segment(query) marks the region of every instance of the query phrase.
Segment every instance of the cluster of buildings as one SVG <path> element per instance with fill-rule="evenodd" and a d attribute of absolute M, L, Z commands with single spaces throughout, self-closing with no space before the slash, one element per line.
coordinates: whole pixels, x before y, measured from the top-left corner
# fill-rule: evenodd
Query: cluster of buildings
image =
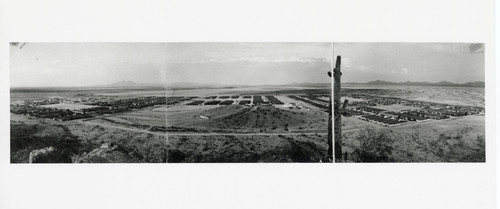
<path fill-rule="evenodd" d="M 271 96 L 253 96 L 253 104 L 256 105 L 282 105 L 285 104 L 276 98 L 277 97 Z"/>
<path fill-rule="evenodd" d="M 167 97 L 166 99 L 166 103 L 167 105 L 171 105 L 179 103 L 185 101 L 191 100 L 192 99 L 197 97 L 187 97 L 177 96 L 175 97 Z"/>
<path fill-rule="evenodd" d="M 258 105 L 285 105 L 280 100 L 273 96 L 246 95 L 242 96 L 236 95 L 229 96 L 209 96 L 197 99 L 193 101 L 186 103 L 186 105 L 230 105 L 234 104 L 241 105 L 251 106 Z M 183 97 L 175 97 L 174 100 L 181 101 L 179 98 Z M 193 96 L 186 99 L 189 100 L 193 99 Z"/>
<path fill-rule="evenodd" d="M 202 105 L 234 105 L 257 106 L 263 106 L 280 105 L 292 108 L 299 107 L 294 103 L 288 103 L 286 104 L 276 97 L 271 95 L 244 95 L 240 96 L 236 95 L 227 95 L 223 96 L 208 96 L 196 98 L 190 97 L 179 97 L 167 98 L 177 101 L 181 101 L 181 99 L 189 100 L 193 99 L 195 100 L 185 103 L 185 105 L 195 106 Z M 288 95 L 289 98 L 317 107 L 325 111 L 329 111 L 329 100 L 327 99 L 330 95 L 311 94 L 306 95 Z M 166 102 L 170 104 L 170 101 Z"/>
<path fill-rule="evenodd" d="M 138 109 L 149 106 L 152 106 L 158 104 L 166 104 L 166 97 L 149 96 L 147 97 L 141 97 L 119 98 L 111 98 L 99 99 L 96 101 L 89 101 L 84 103 L 84 104 L 89 105 L 106 106 L 117 107 L 126 107 Z"/>
<path fill-rule="evenodd" d="M 317 96 L 313 95 L 304 95 L 298 96 L 290 95 L 289 97 L 292 99 L 296 100 L 301 101 L 319 108 L 327 112 L 329 111 L 329 101 L 326 101 L 318 98 Z"/>
<path fill-rule="evenodd" d="M 64 121 L 77 119 L 88 118 L 104 114 L 109 114 L 128 111 L 156 105 L 166 104 L 166 98 L 162 97 L 148 96 L 150 97 L 126 98 L 117 98 L 113 97 L 111 98 L 107 97 L 99 98 L 75 99 L 71 98 L 67 99 L 58 99 L 50 98 L 34 101 L 27 101 L 21 104 L 11 104 L 10 111 L 16 114 L 21 114 L 43 118 L 47 118 L 60 121 Z M 93 105 L 85 108 L 71 110 L 62 108 L 46 107 L 42 105 L 62 103 L 61 102 L 80 104 L 81 101 L 85 105 Z"/>
<path fill-rule="evenodd" d="M 61 121 L 74 119 L 85 118 L 86 116 L 82 114 L 79 114 L 68 109 L 63 109 L 44 107 L 40 107 L 39 105 L 29 104 L 11 104 L 10 109 L 11 112 L 16 114 L 20 114 L 37 117 L 40 118 L 47 118 Z"/>
<path fill-rule="evenodd" d="M 478 107 L 453 105 L 429 102 L 417 101 L 403 99 L 391 97 L 383 97 L 360 94 L 349 94 L 348 97 L 360 99 L 363 100 L 351 103 L 343 110 L 344 115 L 351 116 L 356 116 L 361 119 L 386 126 L 392 126 L 404 124 L 406 122 L 410 121 L 421 122 L 429 120 L 439 120 L 470 115 L 484 114 L 484 108 Z M 394 105 L 396 104 L 412 107 L 413 110 L 389 111 L 375 107 L 381 105 Z M 416 107 L 419 109 L 414 109 Z"/>
<path fill-rule="evenodd" d="M 364 115 L 359 117 L 360 119 L 372 122 L 378 124 L 386 126 L 394 126 L 402 124 L 406 122 L 407 121 L 386 117 L 383 115 Z"/>
<path fill-rule="evenodd" d="M 58 104 L 62 102 L 63 100 L 60 98 L 48 98 L 44 99 L 36 99 L 26 100 L 22 102 L 23 104 L 28 105 L 36 106 L 43 105 Z"/>

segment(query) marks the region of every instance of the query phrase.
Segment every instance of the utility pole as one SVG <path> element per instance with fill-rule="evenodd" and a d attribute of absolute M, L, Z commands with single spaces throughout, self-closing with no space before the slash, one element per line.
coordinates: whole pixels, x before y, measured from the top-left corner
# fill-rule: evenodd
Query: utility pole
<path fill-rule="evenodd" d="M 342 126 L 340 109 L 341 103 L 340 88 L 341 90 L 341 75 L 342 75 L 340 70 L 341 66 L 341 57 L 337 55 L 336 63 L 335 67 L 333 71 L 334 75 L 334 117 L 334 151 L 335 162 L 341 162 L 342 160 Z"/>

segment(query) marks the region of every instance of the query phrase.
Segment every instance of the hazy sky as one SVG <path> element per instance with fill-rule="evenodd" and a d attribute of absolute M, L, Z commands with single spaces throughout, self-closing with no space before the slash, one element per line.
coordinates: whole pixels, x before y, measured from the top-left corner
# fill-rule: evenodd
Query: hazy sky
<path fill-rule="evenodd" d="M 330 43 L 172 43 L 168 44 L 167 63 L 167 82 L 174 83 L 195 83 L 208 84 L 231 85 L 239 84 L 244 85 L 267 85 L 297 83 L 307 82 L 316 83 L 328 83 L 331 79 L 326 75 L 330 68 L 332 52 Z"/>
<path fill-rule="evenodd" d="M 104 85 L 122 81 L 132 81 L 138 83 L 188 83 L 234 85 L 268 85 L 310 82 L 311 83 L 327 83 L 331 81 L 325 73 L 330 70 L 332 52 L 331 43 L 315 43 L 34 43 L 11 45 L 11 87 L 84 86 Z M 461 83 L 476 81 L 484 81 L 484 46 L 479 44 L 401 43 L 334 43 L 334 54 L 342 56 L 342 82 L 364 82 L 376 80 L 382 80 L 399 82 L 406 81 L 425 81 L 432 82 L 447 81 Z"/>
<path fill-rule="evenodd" d="M 424 81 L 431 82 L 448 81 L 458 83 L 463 83 L 477 81 L 484 81 L 485 77 L 484 50 L 484 44 L 478 44 L 448 43 L 446 44 L 436 43 L 334 43 L 334 55 L 341 55 L 342 59 L 342 82 L 364 82 L 376 80 L 381 80 L 397 82 L 412 81 Z"/>
<path fill-rule="evenodd" d="M 36 87 L 59 86 L 85 86 L 104 85 L 122 81 L 131 81 L 139 83 L 159 83 L 164 82 L 166 61 L 165 56 L 165 44 L 153 43 L 29 43 L 24 45 L 23 43 L 16 45 L 11 45 L 11 87 Z"/>

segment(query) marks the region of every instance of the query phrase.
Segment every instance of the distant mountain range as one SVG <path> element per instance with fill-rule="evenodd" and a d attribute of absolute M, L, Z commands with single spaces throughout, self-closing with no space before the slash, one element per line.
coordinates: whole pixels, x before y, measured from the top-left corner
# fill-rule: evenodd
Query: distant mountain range
<path fill-rule="evenodd" d="M 241 87 L 262 86 L 305 86 L 310 87 L 327 86 L 331 84 L 329 83 L 312 83 L 308 82 L 298 83 L 280 84 L 266 85 L 259 85 L 237 84 L 230 85 L 218 84 L 203 84 L 199 83 L 181 82 L 178 82 L 174 83 L 167 83 L 166 85 L 167 89 L 191 89 L 208 88 L 206 89 L 215 88 L 232 88 Z"/>
<path fill-rule="evenodd" d="M 446 81 L 436 82 L 435 83 L 431 82 L 412 82 L 408 81 L 404 82 L 393 82 L 378 80 L 374 80 L 376 81 L 365 82 L 367 83 L 351 82 L 347 82 L 342 84 L 363 85 L 401 85 L 412 86 L 410 85 L 419 86 L 439 86 L 460 87 L 485 87 L 485 82 L 475 81 L 477 82 L 459 83 L 455 83 Z"/>
<path fill-rule="evenodd" d="M 104 86 L 106 87 L 164 87 L 165 85 L 158 83 L 138 83 L 131 81 L 121 81 L 113 83 L 106 85 Z"/>
<path fill-rule="evenodd" d="M 166 85 L 165 85 L 167 89 L 196 89 L 205 88 L 209 89 L 210 88 L 214 88 L 218 86 L 214 84 L 205 84 L 186 82 L 176 82 L 174 83 L 166 83 Z"/>

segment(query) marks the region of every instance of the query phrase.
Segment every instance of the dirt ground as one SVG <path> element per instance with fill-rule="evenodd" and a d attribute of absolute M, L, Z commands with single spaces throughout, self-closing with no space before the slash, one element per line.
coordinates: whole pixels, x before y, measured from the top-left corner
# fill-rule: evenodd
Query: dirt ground
<path fill-rule="evenodd" d="M 167 161 L 167 141 L 165 135 L 138 131 L 134 129 L 121 129 L 93 124 L 82 123 L 77 121 L 69 122 L 61 122 L 36 118 L 20 115 L 11 114 L 11 163 L 27 163 L 31 151 L 51 146 L 70 154 L 73 160 L 100 147 L 103 143 L 112 142 L 127 150 L 126 155 L 133 155 L 137 162 L 144 162 L 159 163 Z M 120 159 L 116 159 L 116 163 L 121 163 Z"/>
<path fill-rule="evenodd" d="M 366 93 L 374 95 L 383 96 L 391 95 L 389 96 L 405 99 L 429 102 L 433 102 L 447 104 L 456 105 L 473 106 L 484 107 L 485 103 L 485 93 L 484 88 L 466 87 L 453 87 L 431 86 L 371 86 L 367 85 L 367 86 L 362 85 L 355 88 L 347 86 L 344 91 L 350 91 L 354 90 L 359 93 Z"/>
<path fill-rule="evenodd" d="M 249 135 L 245 136 L 223 135 L 201 135 L 179 136 L 168 136 L 169 146 L 169 159 L 173 159 L 172 162 L 236 162 L 319 162 L 327 153 L 327 149 L 326 134 L 315 134 L 313 135 L 297 135 L 293 136 L 281 135 Z"/>
<path fill-rule="evenodd" d="M 361 131 L 368 128 L 374 129 L 378 132 L 385 132 L 388 136 L 394 140 L 391 156 L 395 162 L 484 162 L 485 158 L 485 128 L 484 115 L 468 116 L 445 120 L 435 120 L 419 123 L 415 122 L 395 127 L 386 127 L 357 119 L 353 117 L 343 117 L 343 149 L 350 154 L 360 145 L 356 138 Z"/>
<path fill-rule="evenodd" d="M 108 114 L 100 116 L 93 118 L 81 120 L 87 122 L 87 123 L 100 124 L 111 126 L 116 126 L 128 128 L 148 129 L 154 126 L 166 126 L 166 120 L 165 105 L 158 105 L 156 106 L 127 112 L 112 114 Z"/>
<path fill-rule="evenodd" d="M 84 159 L 88 162 L 89 154 L 106 154 L 103 156 L 94 156 L 94 161 L 97 157 L 97 162 L 112 162 L 116 163 L 133 162 L 145 163 L 184 162 L 320 162 L 326 155 L 327 149 L 326 134 L 286 134 L 216 135 L 166 135 L 162 133 L 153 133 L 134 127 L 101 124 L 85 123 L 81 121 L 68 121 L 62 122 L 19 115 L 11 114 L 11 163 L 27 163 L 31 151 L 48 147 L 54 147 L 70 154 L 72 161 Z M 113 153 L 101 151 L 104 143 L 112 143 L 120 147 L 120 153 L 109 156 Z"/>
<path fill-rule="evenodd" d="M 167 109 L 167 123 L 169 127 L 171 126 L 195 129 L 201 132 L 259 133 L 296 132 L 312 132 L 325 133 L 328 128 L 328 114 L 322 111 L 308 110 L 291 110 L 287 108 L 281 108 L 270 106 L 259 106 L 249 107 L 238 105 L 230 105 L 226 106 L 216 106 L 212 107 L 202 106 L 187 107 Z"/>

